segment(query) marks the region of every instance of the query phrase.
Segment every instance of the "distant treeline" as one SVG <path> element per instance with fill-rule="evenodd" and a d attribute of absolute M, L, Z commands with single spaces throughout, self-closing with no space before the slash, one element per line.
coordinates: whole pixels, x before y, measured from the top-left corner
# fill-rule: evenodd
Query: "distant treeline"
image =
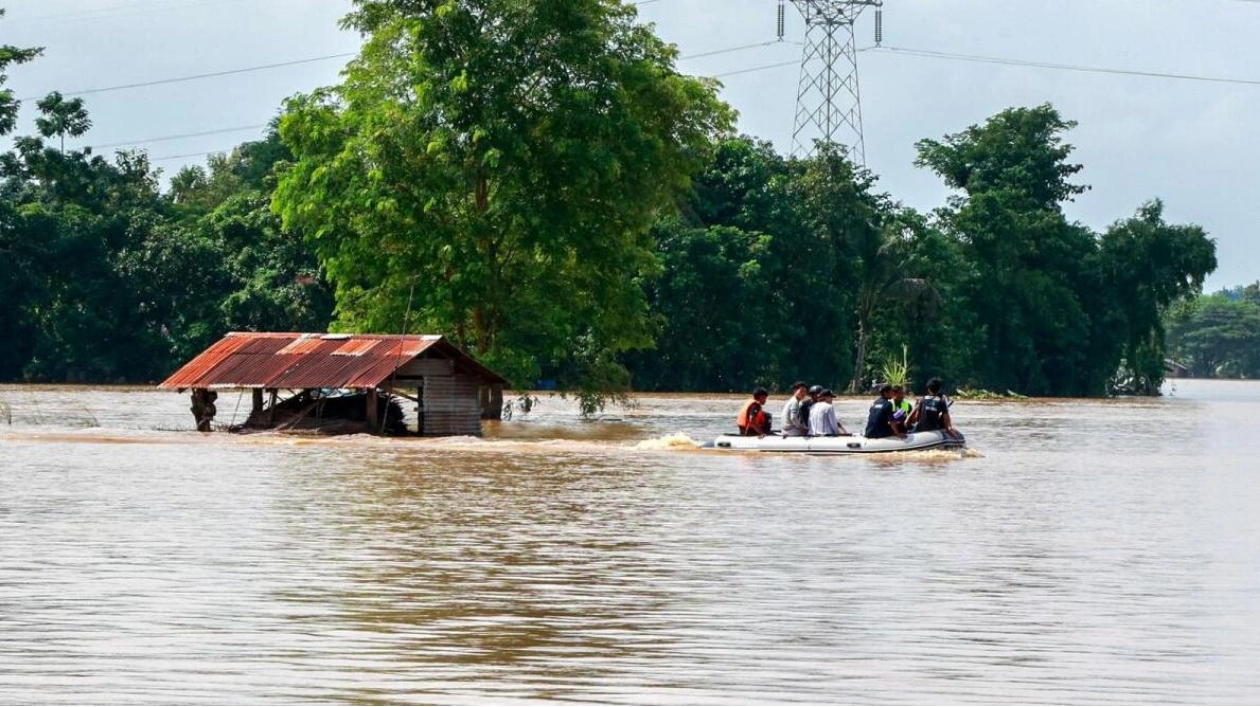
<path fill-rule="evenodd" d="M 1225 290 L 1212 295 L 1203 295 L 1180 302 L 1171 310 L 1167 318 L 1169 353 L 1177 363 L 1187 367 L 1191 376 L 1207 378 L 1260 378 L 1260 282 Z"/>
<path fill-rule="evenodd" d="M 1206 310 L 1200 285 L 1216 265 L 1214 244 L 1197 225 L 1168 224 L 1156 199 L 1099 233 L 1065 218 L 1061 205 L 1084 191 L 1063 135 L 1074 126 L 1050 106 L 1012 108 L 961 132 L 917 143 L 918 165 L 938 175 L 955 194 L 931 214 L 914 211 L 877 189 L 875 175 L 849 162 L 840 146 L 820 144 L 811 158 L 787 158 L 762 141 L 733 135 L 734 112 L 718 99 L 718 84 L 676 72 L 677 51 L 637 22 L 633 7 L 609 3 L 485 0 L 451 4 L 389 0 L 358 0 L 347 21 L 367 42 L 339 85 L 288 100 L 265 138 L 176 173 L 165 190 L 143 153 L 119 153 L 112 159 L 62 147 L 92 125 L 82 101 L 54 94 L 39 103 L 38 135 L 20 137 L 0 161 L 0 380 L 138 383 L 157 380 L 229 330 L 343 330 L 442 333 L 523 388 L 545 378 L 579 394 L 587 410 L 626 390 L 733 391 L 763 385 L 783 389 L 795 379 L 860 390 L 880 376 L 881 364 L 908 352 L 912 380 L 942 375 L 948 384 L 1035 395 L 1103 395 L 1118 375 L 1139 392 L 1155 392 L 1164 377 L 1166 325 L 1179 334 Z M 14 131 L 17 105 L 10 92 L 0 92 L 0 135 Z M 34 59 L 37 51 L 0 48 L 0 69 Z M 1220 371 L 1222 361 L 1197 350 L 1185 358 Z"/>

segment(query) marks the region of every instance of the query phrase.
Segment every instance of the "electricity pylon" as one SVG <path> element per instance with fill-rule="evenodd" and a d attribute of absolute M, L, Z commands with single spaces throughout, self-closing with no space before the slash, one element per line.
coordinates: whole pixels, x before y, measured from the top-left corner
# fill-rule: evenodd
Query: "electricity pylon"
<path fill-rule="evenodd" d="M 806 28 L 792 145 L 792 155 L 813 155 L 816 139 L 835 143 L 846 149 L 848 158 L 857 165 L 865 165 L 863 129 L 854 25 L 861 13 L 868 7 L 876 8 L 876 45 L 882 41 L 882 0 L 791 0 L 804 16 Z M 782 0 L 780 8 L 780 36 L 782 36 Z"/>

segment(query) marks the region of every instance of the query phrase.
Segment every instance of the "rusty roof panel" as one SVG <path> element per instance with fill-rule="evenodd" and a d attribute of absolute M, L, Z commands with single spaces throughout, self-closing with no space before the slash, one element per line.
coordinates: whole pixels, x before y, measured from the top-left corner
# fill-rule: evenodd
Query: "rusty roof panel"
<path fill-rule="evenodd" d="M 248 343 L 247 339 L 227 337 L 214 344 L 202 354 L 191 361 L 174 373 L 161 387 L 181 389 L 191 387 L 193 383 L 219 365 L 238 350 Z"/>
<path fill-rule="evenodd" d="M 319 349 L 325 342 L 317 337 L 303 337 L 286 344 L 275 353 L 282 354 L 305 354 Z"/>
<path fill-rule="evenodd" d="M 365 354 L 378 344 L 380 340 L 351 340 L 346 342 L 339 347 L 332 351 L 332 355 L 347 356 L 361 356 Z"/>
<path fill-rule="evenodd" d="M 453 359 L 461 366 L 474 372 L 488 382 L 502 384 L 507 382 L 438 336 L 410 336 L 235 332 L 228 335 L 177 371 L 158 387 L 169 389 L 205 388 L 368 388 L 378 386 L 390 378 L 399 367 L 430 349 L 436 354 Z"/>

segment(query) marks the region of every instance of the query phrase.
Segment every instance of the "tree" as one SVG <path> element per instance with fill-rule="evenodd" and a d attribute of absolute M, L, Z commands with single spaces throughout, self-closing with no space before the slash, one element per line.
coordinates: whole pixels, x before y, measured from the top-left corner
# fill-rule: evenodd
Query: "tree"
<path fill-rule="evenodd" d="M 1134 393 L 1157 394 L 1165 375 L 1165 331 L 1163 323 L 1171 307 L 1177 302 L 1200 293 L 1204 280 L 1217 266 L 1214 243 L 1198 225 L 1169 225 L 1163 218 L 1163 202 L 1156 200 L 1142 206 L 1133 217 L 1113 224 L 1102 236 L 1099 253 L 1111 309 L 1109 331 L 1118 337 L 1126 367 L 1133 378 Z"/>
<path fill-rule="evenodd" d="M 652 328 L 642 284 L 658 270 L 648 230 L 658 215 L 670 212 L 704 159 L 713 138 L 728 130 L 733 113 L 716 99 L 716 84 L 676 73 L 677 52 L 635 21 L 635 9 L 610 1 L 476 0 L 458 3 L 433 0 L 360 0 L 345 23 L 368 38 L 342 85 L 290 101 L 279 131 L 296 160 L 281 178 L 274 203 L 287 228 L 304 231 L 314 243 L 336 289 L 339 327 L 396 332 L 402 325 L 449 333 L 457 344 L 502 371 L 517 385 L 528 384 L 546 369 L 561 373 L 562 383 L 579 388 L 625 384 L 609 356 L 652 345 Z"/>
<path fill-rule="evenodd" d="M 16 99 L 12 90 L 3 87 L 8 77 L 6 71 L 9 66 L 25 64 L 42 54 L 42 48 L 20 48 L 10 45 L 0 45 L 0 136 L 8 135 L 15 129 L 21 102 Z M 0 20 L 4 18 L 5 11 L 0 8 Z"/>
<path fill-rule="evenodd" d="M 1245 300 L 1236 301 L 1220 294 L 1201 296 L 1181 303 L 1170 311 L 1168 319 L 1168 349 L 1175 358 L 1189 366 L 1193 375 L 1206 378 L 1227 377 L 1260 378 L 1260 304 Z"/>
<path fill-rule="evenodd" d="M 65 136 L 78 137 L 86 133 L 91 128 L 91 121 L 82 98 L 65 99 L 61 93 L 54 91 L 36 104 L 42 115 L 36 119 L 36 125 L 39 132 L 45 138 L 56 136 L 60 138 L 60 152 L 65 153 Z"/>
<path fill-rule="evenodd" d="M 1091 321 L 1079 295 L 1099 285 L 1087 265 L 1086 256 L 1098 248 L 1090 230 L 1065 220 L 1060 203 L 1088 189 L 1069 181 L 1082 167 L 1066 161 L 1072 149 L 1060 136 L 1075 124 L 1064 120 L 1049 104 L 1035 108 L 1013 108 L 941 141 L 920 140 L 916 164 L 930 169 L 963 194 L 950 197 L 949 206 L 938 213 L 945 229 L 960 245 L 969 266 L 961 291 L 981 326 L 974 349 L 974 383 L 1000 390 L 1016 390 L 1030 394 L 1071 395 L 1102 393 L 1103 378 L 1096 374 L 1101 363 L 1088 358 Z"/>

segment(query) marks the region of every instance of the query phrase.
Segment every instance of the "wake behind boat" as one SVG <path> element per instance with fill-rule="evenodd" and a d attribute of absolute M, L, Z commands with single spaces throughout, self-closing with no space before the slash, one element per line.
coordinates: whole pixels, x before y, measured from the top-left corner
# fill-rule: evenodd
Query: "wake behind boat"
<path fill-rule="evenodd" d="M 783 436 L 775 434 L 763 436 L 750 436 L 725 434 L 703 444 L 701 448 L 727 451 L 829 454 L 863 454 L 938 449 L 961 449 L 965 447 L 965 439 L 961 433 L 948 434 L 943 431 L 912 432 L 903 438 L 891 437 L 870 439 L 857 435 L 835 436 Z"/>

